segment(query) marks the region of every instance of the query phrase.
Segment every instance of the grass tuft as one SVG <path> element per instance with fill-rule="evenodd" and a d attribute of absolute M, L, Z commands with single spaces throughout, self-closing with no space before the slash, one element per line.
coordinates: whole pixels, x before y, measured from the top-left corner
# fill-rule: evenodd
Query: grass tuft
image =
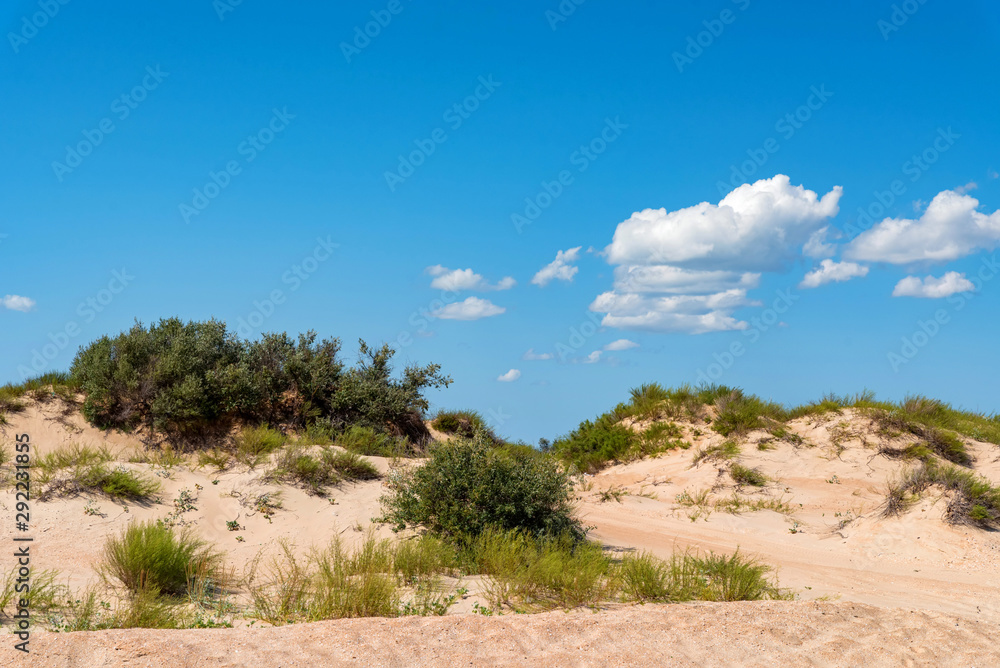
<path fill-rule="evenodd" d="M 130 523 L 120 535 L 110 537 L 106 540 L 97 570 L 107 582 L 118 582 L 134 595 L 149 595 L 154 590 L 159 594 L 178 595 L 187 593 L 190 583 L 198 577 L 211 577 L 218 579 L 221 574 L 221 555 L 210 548 L 205 541 L 197 538 L 189 531 L 177 532 L 171 527 L 151 521 Z"/>
<path fill-rule="evenodd" d="M 747 485 L 757 487 L 763 487 L 768 483 L 769 479 L 756 468 L 749 468 L 735 463 L 730 466 L 729 472 L 730 476 L 737 485 Z"/>

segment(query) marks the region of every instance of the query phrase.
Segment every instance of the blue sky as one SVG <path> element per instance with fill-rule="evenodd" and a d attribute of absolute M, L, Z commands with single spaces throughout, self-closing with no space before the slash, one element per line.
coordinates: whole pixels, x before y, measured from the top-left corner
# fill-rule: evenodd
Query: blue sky
<path fill-rule="evenodd" d="M 479 409 L 506 435 L 530 441 L 557 435 L 624 399 L 629 388 L 650 380 L 672 385 L 709 379 L 789 403 L 868 388 L 889 399 L 920 392 L 992 414 L 1000 400 L 986 372 L 1000 363 L 995 341 L 1000 282 L 991 283 L 1000 231 L 1000 142 L 996 72 L 1000 9 L 988 2 L 765 3 L 749 0 L 680 3 L 532 2 L 498 4 L 389 2 L 294 3 L 201 0 L 161 6 L 17 1 L 4 4 L 0 56 L 0 235 L 0 381 L 19 381 L 24 372 L 68 368 L 78 347 L 99 336 L 167 316 L 222 319 L 246 333 L 313 330 L 343 339 L 348 361 L 355 359 L 358 338 L 397 347 L 399 364 L 440 362 L 456 383 L 430 396 L 436 407 Z"/>

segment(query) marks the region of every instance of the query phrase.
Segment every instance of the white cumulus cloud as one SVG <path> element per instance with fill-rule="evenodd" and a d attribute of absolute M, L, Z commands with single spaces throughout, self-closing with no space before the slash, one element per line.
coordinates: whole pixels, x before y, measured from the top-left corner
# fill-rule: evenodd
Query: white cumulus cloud
<path fill-rule="evenodd" d="M 522 360 L 528 360 L 532 361 L 539 360 L 548 360 L 553 358 L 553 353 L 536 353 L 532 347 L 522 355 Z"/>
<path fill-rule="evenodd" d="M 488 300 L 475 297 L 469 297 L 463 301 L 449 304 L 431 313 L 432 317 L 440 319 L 458 320 L 469 321 L 498 315 L 504 313 L 507 309 L 496 305 Z"/>
<path fill-rule="evenodd" d="M 828 259 L 823 259 L 820 267 L 806 274 L 798 287 L 803 288 L 815 288 L 830 282 L 840 282 L 847 281 L 853 278 L 866 276 L 870 268 L 851 262 L 838 262 Z"/>
<path fill-rule="evenodd" d="M 746 329 L 749 325 L 733 316 L 736 309 L 760 304 L 747 298 L 747 290 L 758 287 L 762 272 L 781 271 L 804 254 L 817 257 L 830 255 L 835 248 L 826 242 L 830 228 L 827 221 L 838 213 L 842 189 L 838 185 L 822 196 L 800 185 L 794 186 L 788 176 L 781 174 L 736 188 L 716 204 L 707 202 L 670 212 L 663 208 L 639 211 L 617 226 L 612 242 L 603 253 L 610 264 L 615 265 L 613 290 L 599 295 L 590 306 L 591 311 L 606 314 L 601 321 L 604 326 L 647 331 L 697 333 Z"/>
<path fill-rule="evenodd" d="M 36 304 L 35 300 L 27 297 L 16 295 L 9 295 L 9 294 L 0 299 L 0 305 L 7 309 L 25 312 L 32 310 Z"/>
<path fill-rule="evenodd" d="M 491 284 L 481 275 L 474 272 L 471 268 L 451 270 L 441 265 L 434 265 L 425 270 L 428 274 L 435 277 L 430 284 L 432 288 L 450 291 L 477 290 L 477 291 L 506 290 L 516 286 L 516 281 L 511 277 L 505 277 L 495 284 Z"/>
<path fill-rule="evenodd" d="M 509 371 L 501 375 L 497 379 L 497 381 L 502 382 L 513 382 L 517 380 L 521 377 L 521 372 L 517 369 L 510 369 Z"/>
<path fill-rule="evenodd" d="M 898 282 L 893 291 L 892 297 L 944 298 L 956 293 L 974 290 L 974 285 L 961 273 L 952 271 L 946 273 L 940 278 L 929 275 L 922 279 L 915 276 L 909 276 Z"/>
<path fill-rule="evenodd" d="M 955 190 L 941 192 L 935 196 L 921 216 L 917 220 L 888 218 L 856 237 L 845 249 L 844 257 L 853 260 L 898 264 L 947 262 L 966 256 L 980 250 L 991 250 L 1000 244 L 1000 210 L 988 215 L 978 211 L 979 200 Z"/>
<path fill-rule="evenodd" d="M 742 185 L 731 192 L 716 205 L 706 202 L 672 212 L 662 209 L 647 209 L 636 213 L 618 226 L 612 242 L 605 250 L 611 264 L 665 264 L 700 269 L 776 270 L 797 255 L 800 249 L 827 220 L 838 213 L 842 189 L 838 186 L 822 197 L 802 186 L 791 186 L 789 176 L 779 174 L 772 178 Z"/>
<path fill-rule="evenodd" d="M 595 363 L 599 361 L 603 351 L 599 350 L 595 350 L 588 355 L 582 362 L 586 364 L 591 364 Z"/>
<path fill-rule="evenodd" d="M 531 282 L 536 285 L 543 287 L 553 280 L 559 280 L 571 282 L 578 271 L 578 267 L 571 264 L 577 260 L 582 247 L 577 247 L 562 251 L 557 251 L 556 259 L 544 267 L 536 273 Z"/>
<path fill-rule="evenodd" d="M 627 339 L 619 339 L 602 347 L 604 351 L 621 351 L 639 347 L 639 344 Z"/>

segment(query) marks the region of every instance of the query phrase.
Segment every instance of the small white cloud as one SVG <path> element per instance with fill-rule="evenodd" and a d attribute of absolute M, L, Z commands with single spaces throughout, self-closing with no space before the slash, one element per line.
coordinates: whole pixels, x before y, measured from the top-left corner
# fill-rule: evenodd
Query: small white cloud
<path fill-rule="evenodd" d="M 544 287 L 553 280 L 559 280 L 571 282 L 578 271 L 578 267 L 572 265 L 571 263 L 577 261 L 581 247 L 576 247 L 563 251 L 558 251 L 555 260 L 544 267 L 536 273 L 531 282 L 540 287 Z"/>
<path fill-rule="evenodd" d="M 928 275 L 924 279 L 914 276 L 909 276 L 898 282 L 893 291 L 892 297 L 944 298 L 956 293 L 975 290 L 973 283 L 966 278 L 964 274 L 952 271 L 939 278 Z"/>
<path fill-rule="evenodd" d="M 36 304 L 35 300 L 23 296 L 15 295 L 6 295 L 0 301 L 0 305 L 7 309 L 25 312 L 32 310 Z"/>
<path fill-rule="evenodd" d="M 960 194 L 964 194 L 978 188 L 978 184 L 974 182 L 970 182 L 962 186 L 960 186 L 954 189 L 954 191 Z"/>
<path fill-rule="evenodd" d="M 847 281 L 853 278 L 867 276 L 869 268 L 855 263 L 847 262 L 835 262 L 829 259 L 823 259 L 820 267 L 806 274 L 798 287 L 803 288 L 815 288 L 830 282 L 840 282 Z"/>
<path fill-rule="evenodd" d="M 516 281 L 511 277 L 505 277 L 493 286 L 481 275 L 474 272 L 471 268 L 451 270 L 441 265 L 434 265 L 424 270 L 428 274 L 435 277 L 430 284 L 432 288 L 456 292 L 465 290 L 492 291 L 506 290 L 516 286 Z"/>
<path fill-rule="evenodd" d="M 992 179 L 996 179 L 996 178 L 1000 177 L 1000 173 L 999 173 L 995 170 L 989 170 L 988 172 L 988 176 Z"/>
<path fill-rule="evenodd" d="M 588 355 L 583 361 L 583 363 L 590 364 L 597 363 L 600 359 L 602 354 L 602 350 L 595 350 Z"/>
<path fill-rule="evenodd" d="M 535 353 L 532 347 L 522 355 L 522 360 L 534 361 L 537 360 L 548 360 L 553 358 L 553 353 Z"/>
<path fill-rule="evenodd" d="M 513 382 L 517 380 L 521 377 L 521 372 L 517 369 L 510 369 L 509 371 L 501 375 L 497 379 L 497 381 L 502 382 Z"/>
<path fill-rule="evenodd" d="M 463 301 L 446 305 L 440 309 L 431 313 L 432 317 L 441 319 L 469 321 L 498 315 L 504 313 L 507 309 L 496 305 L 488 300 L 475 297 L 469 297 Z"/>
<path fill-rule="evenodd" d="M 627 339 L 619 339 L 604 346 L 603 351 L 622 351 L 634 348 L 639 347 L 639 344 Z"/>

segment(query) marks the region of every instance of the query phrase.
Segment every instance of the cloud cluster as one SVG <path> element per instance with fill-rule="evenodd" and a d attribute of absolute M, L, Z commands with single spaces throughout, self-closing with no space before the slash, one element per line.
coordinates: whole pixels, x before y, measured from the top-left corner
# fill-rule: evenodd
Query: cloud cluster
<path fill-rule="evenodd" d="M 471 290 L 476 291 L 495 291 L 508 290 L 516 285 L 516 281 L 511 277 L 504 277 L 495 284 L 490 284 L 483 276 L 470 269 L 450 269 L 441 265 L 434 265 L 426 268 L 424 272 L 434 277 L 431 283 L 432 288 L 454 293 Z M 468 297 L 464 301 L 447 304 L 428 314 L 437 319 L 469 321 L 499 315 L 505 312 L 506 308 L 495 305 L 489 300 L 476 297 Z"/>
<path fill-rule="evenodd" d="M 555 260 L 544 267 L 536 273 L 531 282 L 539 287 L 543 287 L 547 285 L 553 280 L 559 280 L 571 282 L 578 271 L 578 267 L 571 264 L 577 260 L 582 247 L 576 247 L 563 251 L 558 251 Z"/>
<path fill-rule="evenodd" d="M 799 285 L 800 288 L 816 288 L 827 283 L 848 281 L 852 278 L 866 276 L 870 268 L 851 262 L 838 262 L 828 259 L 823 259 L 819 268 L 807 273 Z"/>
<path fill-rule="evenodd" d="M 491 284 L 481 275 L 474 272 L 471 268 L 451 270 L 441 265 L 433 265 L 424 271 L 435 278 L 431 282 L 432 288 L 450 291 L 474 290 L 479 291 L 498 291 L 510 289 L 516 285 L 516 281 L 511 277 L 504 277 L 496 284 Z"/>
<path fill-rule="evenodd" d="M 964 193 L 965 188 L 944 191 L 935 196 L 919 219 L 887 218 L 853 239 L 844 250 L 844 257 L 851 260 L 897 264 L 938 263 L 956 260 L 981 250 L 992 250 L 1000 244 L 1000 210 L 988 215 L 978 211 L 979 201 Z"/>
<path fill-rule="evenodd" d="M 897 283 L 892 293 L 892 297 L 943 298 L 961 292 L 973 291 L 975 287 L 973 283 L 966 278 L 964 274 L 953 271 L 945 273 L 940 279 L 930 275 L 922 279 L 915 276 L 908 276 Z"/>
<path fill-rule="evenodd" d="M 33 309 L 36 304 L 35 300 L 27 297 L 16 295 L 11 295 L 7 294 L 0 301 L 0 306 L 7 309 L 16 311 L 27 312 Z"/>
<path fill-rule="evenodd" d="M 604 313 L 603 326 L 640 330 L 695 333 L 745 329 L 748 325 L 732 315 L 737 308 L 759 304 L 747 298 L 747 290 L 757 286 L 762 272 L 779 271 L 801 256 L 806 244 L 815 255 L 829 254 L 824 223 L 837 214 L 842 191 L 839 185 L 821 197 L 816 192 L 792 184 L 788 176 L 781 175 L 740 186 L 716 204 L 706 202 L 680 210 L 650 209 L 634 213 L 629 219 L 619 224 L 605 254 L 609 263 L 616 266 L 613 290 L 599 295 L 590 306 L 592 311 Z"/>

